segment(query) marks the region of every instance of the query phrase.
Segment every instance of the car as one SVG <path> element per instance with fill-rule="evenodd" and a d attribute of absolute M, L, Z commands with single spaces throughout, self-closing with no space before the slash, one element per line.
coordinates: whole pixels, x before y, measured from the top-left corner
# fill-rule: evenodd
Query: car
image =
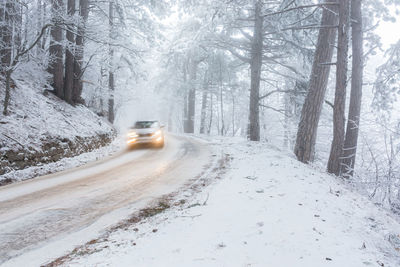
<path fill-rule="evenodd" d="M 142 144 L 153 145 L 158 148 L 164 147 L 164 129 L 163 131 L 164 126 L 157 121 L 137 121 L 130 129 L 127 135 L 127 142 L 128 148 L 133 148 L 138 145 Z"/>

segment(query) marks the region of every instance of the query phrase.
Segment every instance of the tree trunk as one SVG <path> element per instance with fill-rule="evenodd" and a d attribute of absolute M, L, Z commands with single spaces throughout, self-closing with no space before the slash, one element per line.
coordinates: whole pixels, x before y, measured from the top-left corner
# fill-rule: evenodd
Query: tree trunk
<path fill-rule="evenodd" d="M 201 112 L 200 129 L 200 134 L 204 134 L 205 132 L 205 125 L 206 113 L 207 105 L 208 95 L 207 91 L 203 91 L 202 96 L 202 103 Z"/>
<path fill-rule="evenodd" d="M 294 152 L 298 160 L 302 162 L 307 163 L 313 160 L 319 120 L 326 91 L 330 69 L 329 63 L 331 62 L 332 58 L 337 29 L 332 26 L 337 25 L 337 19 L 336 15 L 338 8 L 335 6 L 330 6 L 328 10 L 324 8 L 321 21 L 321 26 L 327 26 L 327 28 L 321 28 L 319 32 L 310 79 L 308 92 L 302 109 L 300 121 L 298 128 L 295 148 Z M 338 2 L 338 0 L 327 0 L 324 2 Z"/>
<path fill-rule="evenodd" d="M 41 30 L 43 22 L 42 11 L 42 2 L 41 0 L 37 0 L 36 15 L 37 30 L 37 34 L 39 34 Z M 41 40 L 39 44 L 36 48 L 36 56 L 39 56 L 41 49 Z"/>
<path fill-rule="evenodd" d="M 337 54 L 336 73 L 336 84 L 333 114 L 333 139 L 327 169 L 328 172 L 338 176 L 340 172 L 340 163 L 343 149 L 345 130 L 345 110 L 346 96 L 347 78 L 348 64 L 349 20 L 349 0 L 341 0 L 339 7 L 339 19 L 338 42 Z"/>
<path fill-rule="evenodd" d="M 289 93 L 285 93 L 284 98 L 284 103 L 285 109 L 284 114 L 284 143 L 283 141 L 284 148 L 289 148 L 290 146 L 290 122 L 289 117 L 292 117 L 292 106 L 290 102 L 290 95 Z"/>
<path fill-rule="evenodd" d="M 84 43 L 85 27 L 88 17 L 89 13 L 88 4 L 88 0 L 80 0 L 79 6 L 80 14 L 82 21 L 78 28 L 78 33 L 76 37 L 75 59 L 74 64 L 74 73 L 73 96 L 73 103 L 82 103 L 83 105 L 83 100 L 81 96 L 82 90 L 82 83 L 81 79 L 83 74 L 82 71 L 82 66 L 84 51 Z"/>
<path fill-rule="evenodd" d="M 249 115 L 248 138 L 252 141 L 260 141 L 260 109 L 259 105 L 260 97 L 260 88 L 261 68 L 262 64 L 263 32 L 263 19 L 261 15 L 262 2 L 259 0 L 255 3 L 254 16 L 255 20 L 254 25 L 254 31 L 253 38 L 251 46 L 251 53 L 250 70 L 251 74 L 250 89 L 250 98 Z"/>
<path fill-rule="evenodd" d="M 6 53 L 4 40 L 5 34 L 7 29 L 5 21 L 5 3 L 1 2 L 0 3 L 0 80 L 5 76 L 5 72 L 6 66 L 3 61 L 5 60 L 4 56 Z"/>
<path fill-rule="evenodd" d="M 3 26 L 1 28 L 1 40 L 3 46 L 0 53 L 1 61 L 1 70 L 0 75 L 4 76 L 6 88 L 5 89 L 5 94 L 3 111 L 3 115 L 8 115 L 8 107 L 10 99 L 11 81 L 12 65 L 11 67 L 12 47 L 13 21 L 13 16 L 15 16 L 16 9 L 15 8 L 15 4 L 11 1 L 7 1 L 1 4 L 2 6 L 0 11 L 0 15 L 2 15 L 1 22 L 3 22 Z"/>
<path fill-rule="evenodd" d="M 5 77 L 8 69 L 10 67 L 12 50 L 12 19 L 14 4 L 9 2 L 10 1 L 5 1 L 0 4 L 0 15 L 1 17 L 0 22 L 2 22 L 1 27 L 1 40 L 2 46 L 0 52 L 1 62 L 0 75 Z"/>
<path fill-rule="evenodd" d="M 109 85 L 108 83 L 109 91 L 108 112 L 108 119 L 110 123 L 113 123 L 115 118 L 114 109 L 114 93 L 115 89 L 114 72 L 114 68 L 113 64 L 114 60 L 114 49 L 110 44 L 109 49 Z M 109 7 L 109 35 L 110 41 L 112 40 L 114 33 L 114 3 L 110 0 Z"/>
<path fill-rule="evenodd" d="M 187 133 L 194 133 L 195 119 L 195 114 L 196 94 L 196 86 L 197 68 L 198 62 L 194 60 L 191 60 L 190 70 L 189 75 L 190 83 L 190 87 L 188 95 L 188 122 Z"/>
<path fill-rule="evenodd" d="M 42 24 L 44 24 L 44 20 L 46 19 L 47 15 L 46 11 L 47 9 L 47 3 L 45 0 L 42 5 L 42 10 L 43 8 L 42 12 L 43 16 Z M 48 33 L 44 35 L 43 36 L 42 41 L 41 43 L 41 47 L 43 51 L 45 48 L 46 43 L 47 41 Z"/>
<path fill-rule="evenodd" d="M 56 94 L 59 98 L 64 99 L 64 85 L 63 62 L 63 48 L 62 44 L 63 40 L 63 30 L 58 26 L 51 26 L 51 38 L 49 50 L 50 55 L 54 57 L 54 60 L 49 64 L 48 68 L 48 72 L 52 75 L 53 79 L 52 85 L 54 89 Z M 52 0 L 51 4 L 52 16 L 53 21 L 56 21 L 58 17 L 61 13 L 63 9 L 63 0 Z"/>
<path fill-rule="evenodd" d="M 210 107 L 209 122 L 208 128 L 207 130 L 207 134 L 210 135 L 212 126 L 213 116 L 213 95 L 214 94 L 210 93 Z"/>
<path fill-rule="evenodd" d="M 66 50 L 65 71 L 64 95 L 64 98 L 68 103 L 73 104 L 72 93 L 73 93 L 74 75 L 74 53 L 73 48 L 75 43 L 74 38 L 73 28 L 74 28 L 71 24 L 68 28 L 66 35 L 66 38 L 68 42 Z M 75 12 L 75 0 L 68 0 L 67 11 L 68 9 L 68 14 L 69 16 L 73 16 Z"/>
<path fill-rule="evenodd" d="M 220 56 L 219 59 L 219 88 L 220 106 L 220 110 L 221 124 L 220 133 L 222 137 L 225 133 L 225 126 L 224 115 L 223 90 L 223 85 L 222 68 L 222 64 Z"/>
<path fill-rule="evenodd" d="M 188 132 L 188 92 L 186 87 L 187 85 L 187 63 L 186 61 L 183 65 L 183 80 L 184 88 L 183 111 L 183 132 L 186 133 Z"/>
<path fill-rule="evenodd" d="M 184 91 L 183 108 L 183 132 L 186 133 L 188 132 L 188 92 L 186 91 Z"/>
<path fill-rule="evenodd" d="M 205 126 L 206 114 L 208 95 L 208 76 L 207 71 L 204 76 L 204 80 L 202 96 L 201 116 L 200 121 L 200 134 L 204 134 L 205 132 Z"/>
<path fill-rule="evenodd" d="M 11 73 L 13 73 L 9 70 L 7 71 L 6 72 L 6 78 L 5 76 L 6 87 L 4 103 L 3 115 L 5 115 L 5 117 L 8 113 L 8 107 L 10 99 L 10 95 Z"/>
<path fill-rule="evenodd" d="M 361 0 L 351 0 L 352 48 L 352 66 L 351 87 L 351 91 L 347 126 L 341 166 L 341 175 L 349 177 L 353 175 L 356 155 L 359 127 L 361 107 L 363 74 L 363 42 L 362 21 Z"/>
<path fill-rule="evenodd" d="M 236 130 L 235 117 L 236 107 L 235 96 L 233 92 L 234 91 L 231 91 L 232 103 L 232 136 L 234 137 L 236 134 Z"/>
<path fill-rule="evenodd" d="M 174 103 L 171 97 L 170 101 L 168 115 L 168 126 L 167 128 L 169 132 L 173 132 L 173 121 L 174 107 Z"/>

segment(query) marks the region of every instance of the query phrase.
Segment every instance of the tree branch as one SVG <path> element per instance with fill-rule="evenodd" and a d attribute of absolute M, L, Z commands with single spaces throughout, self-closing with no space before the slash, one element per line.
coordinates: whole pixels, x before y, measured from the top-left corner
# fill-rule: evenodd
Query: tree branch
<path fill-rule="evenodd" d="M 296 7 L 290 8 L 275 12 L 263 15 L 263 17 L 271 16 L 281 14 L 287 12 L 293 11 L 293 10 L 309 8 L 314 7 L 319 7 L 332 6 L 339 5 L 339 3 L 335 2 L 327 2 L 325 3 L 309 5 L 298 6 Z"/>
<path fill-rule="evenodd" d="M 334 108 L 334 104 L 331 102 L 327 100 L 324 101 L 324 102 L 329 105 L 332 109 Z"/>
<path fill-rule="evenodd" d="M 303 94 L 307 92 L 299 91 L 301 92 L 294 90 L 285 90 L 277 89 L 272 91 L 271 91 L 262 96 L 259 97 L 259 100 L 266 98 L 275 93 L 296 93 Z"/>

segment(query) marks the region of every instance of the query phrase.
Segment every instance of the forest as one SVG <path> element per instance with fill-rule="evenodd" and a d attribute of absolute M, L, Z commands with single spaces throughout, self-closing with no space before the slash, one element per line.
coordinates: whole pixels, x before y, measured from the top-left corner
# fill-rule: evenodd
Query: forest
<path fill-rule="evenodd" d="M 277 1 L 255 0 L 98 0 L 2 0 L 0 4 L 0 90 L 2 113 L 0 117 L 0 127 L 7 127 L 7 121 L 16 119 L 19 113 L 18 106 L 13 104 L 27 87 L 34 88 L 34 94 L 52 94 L 73 107 L 84 106 L 110 122 L 119 132 L 123 132 L 137 119 L 151 116 L 163 121 L 170 132 L 216 136 L 246 137 L 249 141 L 270 143 L 293 152 L 298 161 L 324 169 L 329 173 L 343 178 L 367 194 L 375 202 L 400 213 L 400 121 L 397 97 L 400 93 L 400 36 L 396 32 L 398 42 L 383 45 L 380 26 L 395 23 L 400 11 L 397 0 L 285 0 Z"/>

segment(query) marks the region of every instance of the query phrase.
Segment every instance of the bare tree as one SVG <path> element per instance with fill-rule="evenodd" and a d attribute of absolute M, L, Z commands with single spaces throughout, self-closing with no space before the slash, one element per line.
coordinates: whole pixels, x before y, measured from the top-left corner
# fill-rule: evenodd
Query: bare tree
<path fill-rule="evenodd" d="M 337 23 L 337 5 L 331 5 L 323 10 L 321 22 L 312 69 L 307 96 L 303 105 L 300 121 L 298 128 L 295 148 L 294 151 L 299 161 L 307 163 L 313 160 L 317 134 L 317 130 L 328 81 L 335 40 L 336 39 Z M 338 1 L 327 0 L 324 2 L 337 3 Z"/>
<path fill-rule="evenodd" d="M 85 28 L 86 22 L 88 18 L 89 12 L 88 0 L 79 0 L 79 12 L 82 20 L 79 25 L 77 34 L 76 39 L 75 57 L 74 66 L 74 81 L 73 86 L 72 99 L 74 103 L 83 103 L 83 100 L 81 96 L 82 90 L 82 83 L 81 78 L 83 74 L 82 64 L 83 60 L 84 50 L 84 42 Z"/>
<path fill-rule="evenodd" d="M 11 0 L 11 1 L 7 0 L 1 4 L 2 6 L 0 11 L 2 25 L 1 28 L 1 36 L 2 48 L 0 52 L 1 62 L 1 71 L 0 75 L 5 76 L 6 86 L 4 104 L 3 114 L 6 115 L 10 98 L 11 81 L 12 65 L 12 51 L 13 43 L 12 45 L 13 25 L 13 16 L 15 15 L 16 11 L 15 3 Z"/>
<path fill-rule="evenodd" d="M 263 18 L 261 15 L 262 5 L 262 1 L 259 0 L 255 2 L 255 18 L 253 38 L 252 37 L 251 54 L 250 67 L 251 75 L 250 94 L 249 117 L 248 134 L 248 138 L 252 141 L 260 141 L 259 111 L 259 98 L 261 71 L 262 64 L 263 46 Z"/>
<path fill-rule="evenodd" d="M 187 90 L 184 90 L 183 95 L 184 93 L 183 106 L 183 129 L 184 133 L 187 133 L 188 131 L 188 123 L 189 119 L 188 110 L 188 94 Z M 187 59 L 186 59 L 183 64 L 182 69 L 182 78 L 184 86 L 186 86 L 187 80 L 187 64 L 188 66 Z M 184 89 L 186 89 L 185 87 Z"/>
<path fill-rule="evenodd" d="M 190 61 L 189 72 L 190 88 L 188 94 L 188 114 L 187 129 L 187 133 L 194 133 L 195 123 L 195 115 L 196 93 L 196 87 L 197 71 L 198 65 L 200 61 L 193 58 L 192 57 Z"/>
<path fill-rule="evenodd" d="M 63 99 L 64 97 L 64 77 L 63 70 L 64 72 L 63 61 L 63 47 L 62 43 L 63 39 L 63 30 L 60 26 L 54 25 L 51 28 L 51 38 L 49 50 L 50 54 L 53 58 L 48 67 L 48 72 L 53 76 L 52 83 L 53 87 L 57 96 Z M 63 0 L 51 0 L 52 21 L 55 22 L 60 19 L 60 15 L 64 9 L 63 4 L 64 6 Z"/>
<path fill-rule="evenodd" d="M 73 104 L 72 94 L 74 81 L 74 52 L 73 50 L 75 42 L 74 33 L 74 25 L 70 24 L 67 31 L 66 36 L 67 42 L 65 64 L 65 73 L 64 94 L 64 98 L 68 103 Z M 75 13 L 75 0 L 68 0 L 67 8 L 67 12 L 69 16 L 73 16 Z"/>
<path fill-rule="evenodd" d="M 200 123 L 200 134 L 204 134 L 205 132 L 206 124 L 205 126 L 206 120 L 206 113 L 208 98 L 208 88 L 209 84 L 208 77 L 208 71 L 206 71 L 204 75 L 203 89 L 202 96 L 201 114 Z"/>
<path fill-rule="evenodd" d="M 12 44 L 12 17 L 15 12 L 15 7 L 12 1 L 7 0 L 0 3 L 0 18 L 1 26 L 0 24 L 1 36 L 1 48 L 0 52 L 1 62 L 1 70 L 0 74 L 3 76 L 6 76 L 6 72 L 9 67 L 11 62 Z"/>
<path fill-rule="evenodd" d="M 5 76 L 6 84 L 6 90 L 4 104 L 3 115 L 7 115 L 8 113 L 8 107 L 10 99 L 10 91 L 12 86 L 13 88 L 11 76 L 12 74 L 15 70 L 17 65 L 20 61 L 23 56 L 25 55 L 35 47 L 36 47 L 46 31 L 51 25 L 52 24 L 47 24 L 42 27 L 42 28 L 41 32 L 39 34 L 32 43 L 28 44 L 27 45 L 26 47 L 22 47 L 18 48 L 15 55 L 12 59 L 9 66 L 6 70 L 6 78 Z"/>
<path fill-rule="evenodd" d="M 363 42 L 362 21 L 361 0 L 351 0 L 351 15 L 352 37 L 352 65 L 351 88 L 350 100 L 348 117 L 345 140 L 344 143 L 341 167 L 341 175 L 346 176 L 351 176 L 353 175 L 357 149 L 358 138 L 362 96 L 363 66 Z"/>
<path fill-rule="evenodd" d="M 109 81 L 108 85 L 109 89 L 108 113 L 108 118 L 109 122 L 113 123 L 115 118 L 114 109 L 114 97 L 115 89 L 114 72 L 114 68 L 113 64 L 114 58 L 114 47 L 111 45 L 109 45 Z M 114 2 L 110 0 L 109 5 L 109 35 L 110 41 L 112 40 L 114 33 Z"/>
<path fill-rule="evenodd" d="M 336 84 L 334 105 L 333 112 L 334 112 L 333 119 L 333 139 L 327 169 L 328 172 L 338 176 L 340 172 L 340 164 L 343 148 L 345 132 L 345 108 L 346 96 L 347 78 L 348 64 L 349 18 L 349 0 L 341 0 L 339 7 L 339 20 L 338 39 L 337 52 L 336 75 Z"/>

